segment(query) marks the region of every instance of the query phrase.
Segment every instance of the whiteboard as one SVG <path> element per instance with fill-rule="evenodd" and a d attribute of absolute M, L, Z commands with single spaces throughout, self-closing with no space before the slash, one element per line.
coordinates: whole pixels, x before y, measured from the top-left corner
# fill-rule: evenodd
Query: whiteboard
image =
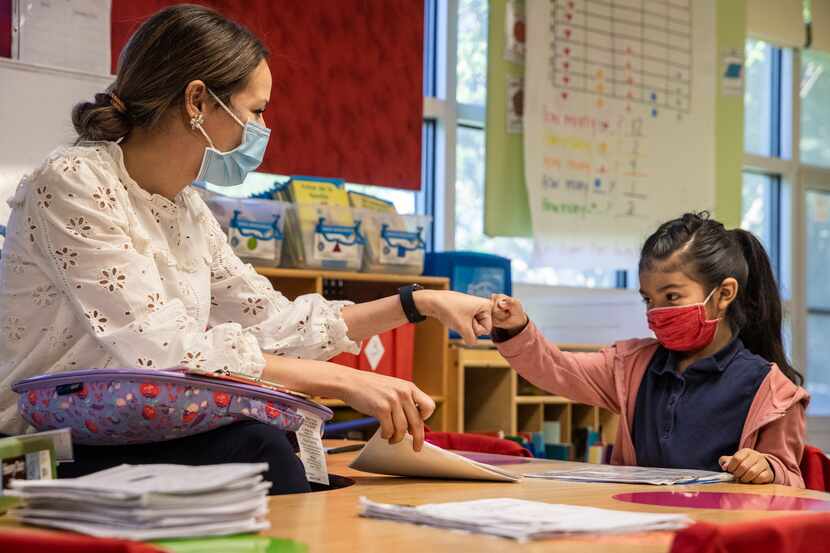
<path fill-rule="evenodd" d="M 95 76 L 83 73 L 41 67 L 11 60 L 0 59 L 0 137 L 0 224 L 6 223 L 10 209 L 6 201 L 13 193 L 22 176 L 40 166 L 47 155 L 58 145 L 72 143 L 76 136 L 71 123 L 71 109 L 77 102 L 91 99 L 95 93 L 104 91 L 114 77 Z"/>
<path fill-rule="evenodd" d="M 640 244 L 660 223 L 690 210 L 713 209 L 715 192 L 715 102 L 716 83 L 715 0 L 543 0 L 527 2 L 528 42 L 525 81 L 525 169 L 538 262 L 543 265 L 612 269 L 636 263 Z"/>
<path fill-rule="evenodd" d="M 61 68 L 74 69 L 100 74 L 109 74 L 111 69 L 110 36 L 111 0 L 14 0 L 14 24 L 13 57 L 24 62 Z"/>

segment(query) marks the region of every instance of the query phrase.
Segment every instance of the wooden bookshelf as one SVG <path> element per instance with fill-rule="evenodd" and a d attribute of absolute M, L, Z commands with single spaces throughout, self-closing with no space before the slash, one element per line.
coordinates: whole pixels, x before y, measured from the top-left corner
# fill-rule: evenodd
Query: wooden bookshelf
<path fill-rule="evenodd" d="M 449 290 L 449 280 L 441 277 L 367 273 L 263 267 L 256 267 L 256 271 L 270 280 L 275 288 L 291 300 L 303 294 L 318 293 L 331 300 L 347 300 L 359 303 L 370 301 L 397 294 L 397 289 L 403 285 L 417 283 L 428 289 Z M 446 430 L 446 413 L 449 396 L 447 388 L 448 373 L 447 369 L 448 329 L 436 320 L 430 319 L 416 326 L 415 335 L 413 378 L 416 385 L 432 397 L 436 404 L 436 411 L 426 423 L 434 430 Z M 314 398 L 335 411 L 335 420 L 346 420 L 363 416 L 357 413 L 340 400 L 332 399 Z"/>
<path fill-rule="evenodd" d="M 465 347 L 458 341 L 449 341 L 447 327 L 431 319 L 416 326 L 413 373 L 414 382 L 436 402 L 436 411 L 427 423 L 433 430 L 454 431 L 503 431 L 510 434 L 543 430 L 545 421 L 557 420 L 561 423 L 563 443 L 570 443 L 573 428 L 587 426 L 594 430 L 602 429 L 603 441 L 611 444 L 616 433 L 617 417 L 609 412 L 590 406 L 577 404 L 566 398 L 550 395 L 524 381 L 510 366 L 489 341 L 481 341 L 472 347 Z M 447 278 L 404 275 L 257 267 L 257 272 L 271 280 L 275 288 L 291 299 L 303 294 L 318 293 L 331 300 L 369 301 L 396 294 L 399 287 L 406 284 L 418 283 L 428 289 L 449 290 L 449 282 Z M 314 398 L 335 411 L 335 420 L 347 420 L 361 416 L 338 399 Z M 596 351 L 599 347 L 588 344 L 560 344 L 560 348 L 569 351 Z"/>
<path fill-rule="evenodd" d="M 519 432 L 543 432 L 545 421 L 559 421 L 561 428 L 561 443 L 571 443 L 574 428 L 587 427 L 595 431 L 602 430 L 602 438 L 605 443 L 613 443 L 619 418 L 612 413 L 597 407 L 577 403 L 560 396 L 551 395 L 530 384 L 515 372 L 491 343 L 482 341 L 472 347 L 467 347 L 454 340 L 448 351 L 448 393 L 445 409 L 448 430 L 462 432 L 498 432 L 514 435 Z M 599 346 L 584 344 L 558 344 L 562 350 L 585 352 L 599 350 Z"/>

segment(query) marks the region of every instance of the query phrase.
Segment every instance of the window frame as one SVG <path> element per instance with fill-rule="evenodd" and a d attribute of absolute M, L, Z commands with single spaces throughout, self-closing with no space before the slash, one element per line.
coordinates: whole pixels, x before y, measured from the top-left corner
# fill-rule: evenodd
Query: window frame
<path fill-rule="evenodd" d="M 794 221 L 803 220 L 803 208 L 792 198 L 803 198 L 799 175 L 799 151 L 798 147 L 800 119 L 799 81 L 800 77 L 800 55 L 798 51 L 772 46 L 771 112 L 771 135 L 770 154 L 766 156 L 744 152 L 742 171 L 762 174 L 772 177 L 769 211 L 771 241 L 769 255 L 782 292 L 783 311 L 789 314 L 792 326 L 792 358 L 797 366 L 805 368 L 806 348 L 804 301 L 804 286 L 794 285 L 803 281 L 804 270 L 803 231 L 795 230 Z"/>
<path fill-rule="evenodd" d="M 784 309 L 791 323 L 791 357 L 794 364 L 804 375 L 806 383 L 809 379 L 809 368 L 807 364 L 808 334 L 807 322 L 809 314 L 830 314 L 829 310 L 809 307 L 806 295 L 807 191 L 830 192 L 830 167 L 821 167 L 802 162 L 800 153 L 801 115 L 802 106 L 800 93 L 801 73 L 801 50 L 777 48 L 780 56 L 777 66 L 779 93 L 773 106 L 773 114 L 779 123 L 778 132 L 773 139 L 771 156 L 762 156 L 744 153 L 743 171 L 763 173 L 777 178 L 777 190 L 773 191 L 774 200 L 770 207 L 771 231 L 778 243 L 776 254 Z M 824 441 L 823 446 L 827 447 L 826 438 L 830 431 L 830 416 L 808 414 L 808 428 L 813 440 Z"/>
<path fill-rule="evenodd" d="M 806 164 L 801 167 L 800 175 L 802 184 L 800 197 L 801 199 L 802 217 L 799 231 L 802 235 L 802 251 L 803 264 L 801 268 L 804 276 L 802 280 L 803 295 L 803 303 L 801 311 L 803 316 L 803 334 L 801 338 L 803 342 L 803 362 L 805 381 L 808 377 L 807 373 L 809 369 L 807 365 L 808 353 L 808 333 L 809 329 L 807 323 L 810 315 L 830 316 L 830 308 L 811 307 L 806 296 L 806 270 L 807 212 L 807 192 L 818 192 L 830 194 L 830 169 Z M 816 419 L 815 423 L 826 426 L 830 432 L 830 416 L 811 416 L 810 420 Z"/>

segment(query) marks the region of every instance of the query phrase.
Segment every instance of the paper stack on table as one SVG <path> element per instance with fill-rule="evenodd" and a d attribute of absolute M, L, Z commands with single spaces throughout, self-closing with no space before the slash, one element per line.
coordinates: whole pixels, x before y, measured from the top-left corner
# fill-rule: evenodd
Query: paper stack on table
<path fill-rule="evenodd" d="M 570 470 L 555 470 L 536 473 L 524 474 L 529 478 L 551 479 L 586 482 L 618 483 L 660 485 L 698 484 L 725 482 L 733 481 L 733 475 L 729 473 L 689 469 L 675 469 L 629 466 L 600 465 Z"/>
<path fill-rule="evenodd" d="M 232 534 L 257 531 L 268 528 L 267 513 L 267 494 L 271 484 L 263 480 L 262 473 L 269 468 L 265 462 L 200 466 L 172 465 L 123 465 L 78 478 L 51 480 L 12 480 L 9 493 L 23 499 L 22 505 L 9 513 L 25 523 L 69 530 L 100 537 L 115 537 L 140 540 Z"/>
<path fill-rule="evenodd" d="M 501 470 L 491 465 L 472 460 L 425 442 L 421 451 L 416 453 L 413 449 L 413 440 L 411 435 L 407 434 L 404 440 L 393 445 L 381 437 L 379 429 L 365 446 L 358 457 L 350 464 L 351 468 L 366 472 L 390 475 L 429 478 L 515 482 L 522 476 Z"/>
<path fill-rule="evenodd" d="M 662 530 L 675 530 L 691 524 L 692 520 L 683 514 L 645 513 L 631 512 L 503 498 L 423 505 L 416 507 L 377 503 L 361 497 L 361 516 L 424 525 L 428 526 L 504 537 L 524 541 L 575 533 L 623 533 Z"/>

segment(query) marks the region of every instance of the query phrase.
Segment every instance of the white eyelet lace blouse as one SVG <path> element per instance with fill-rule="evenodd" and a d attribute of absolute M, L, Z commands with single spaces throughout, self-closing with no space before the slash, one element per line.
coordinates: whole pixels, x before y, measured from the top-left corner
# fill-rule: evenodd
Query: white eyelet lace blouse
<path fill-rule="evenodd" d="M 347 302 L 329 302 L 317 294 L 301 296 L 292 302 L 273 289 L 271 282 L 240 261 L 227 244 L 225 235 L 197 192 L 188 187 L 172 201 L 144 190 L 126 173 L 120 145 L 106 142 L 60 148 L 51 154 L 42 167 L 22 180 L 9 204 L 12 208 L 0 264 L 0 433 L 20 433 L 26 424 L 17 414 L 16 395 L 9 389 L 12 383 L 31 376 L 85 368 L 165 368 L 184 366 L 203 371 L 224 370 L 259 377 L 265 364 L 262 352 L 311 359 L 328 359 L 343 351 L 358 352 L 358 345 L 349 339 L 340 311 Z"/>

